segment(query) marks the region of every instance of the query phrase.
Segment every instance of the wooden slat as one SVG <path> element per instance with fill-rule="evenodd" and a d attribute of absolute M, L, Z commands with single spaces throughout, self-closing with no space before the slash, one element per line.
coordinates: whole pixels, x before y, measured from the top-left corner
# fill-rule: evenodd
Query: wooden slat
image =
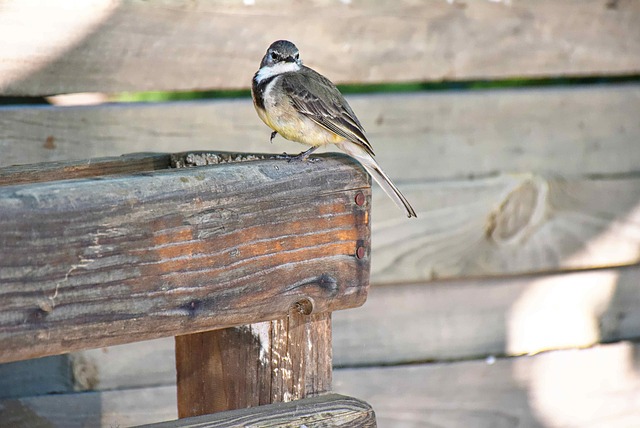
<path fill-rule="evenodd" d="M 362 305 L 367 295 L 369 256 L 359 259 L 354 255 L 358 246 L 368 247 L 368 204 L 359 207 L 354 200 L 357 192 L 363 192 L 369 201 L 368 176 L 348 158 L 336 155 L 313 163 L 289 163 L 285 161 L 261 161 L 225 164 L 203 168 L 152 172 L 136 175 L 0 187 L 0 240 L 0 361 L 9 361 L 133 341 L 194 332 L 280 318 L 301 301 L 312 302 L 314 314 Z"/>
<path fill-rule="evenodd" d="M 348 96 L 350 103 L 367 130 L 379 161 L 387 173 L 398 182 L 459 178 L 514 171 L 567 175 L 586 174 L 613 174 L 637 171 L 640 160 L 640 125 L 636 113 L 640 108 L 640 84 L 585 86 L 542 89 L 466 91 Z M 269 145 L 269 129 L 259 120 L 249 99 L 215 101 L 112 105 L 89 107 L 0 107 L 0 166 L 120 155 L 133 152 L 170 152 L 192 150 L 217 150 L 258 152 L 297 153 L 304 147 L 278 137 Z"/>
<path fill-rule="evenodd" d="M 334 314 L 334 363 L 338 366 L 358 366 L 398 364 L 416 361 L 437 361 L 463 359 L 493 355 L 518 355 L 549 350 L 591 346 L 601 342 L 609 342 L 640 337 L 640 266 L 608 269 L 585 272 L 495 279 L 436 282 L 427 284 L 402 284 L 372 287 L 366 304 L 361 308 Z"/>
<path fill-rule="evenodd" d="M 302 427 L 305 423 L 308 428 L 317 427 L 375 427 L 374 411 L 368 404 L 355 398 L 332 394 L 284 403 L 234 411 L 177 421 L 168 421 L 176 418 L 176 393 L 174 385 L 170 387 L 144 388 L 96 393 L 62 394 L 0 401 L 0 424 L 13 427 L 50 427 L 71 428 L 100 427 L 109 428 L 134 426 L 157 423 L 147 428 L 180 427 L 197 427 L 288 426 Z M 284 425 L 280 418 L 289 418 L 294 425 Z M 256 425 L 259 421 L 264 424 Z"/>
<path fill-rule="evenodd" d="M 419 218 L 407 221 L 387 196 L 376 188 L 373 194 L 373 282 L 380 283 L 422 281 L 436 279 L 586 269 L 630 265 L 640 262 L 638 221 L 640 198 L 640 177 L 636 174 L 564 178 L 526 174 L 505 174 L 465 180 L 417 182 L 400 186 L 419 212 Z M 48 165 L 27 167 L 27 171 L 50 171 L 54 175 L 65 169 L 57 170 Z M 111 171 L 108 161 L 96 162 L 98 171 Z M 122 162 L 114 159 L 116 166 Z"/>
<path fill-rule="evenodd" d="M 0 86 L 2 93 L 28 95 L 93 91 L 180 90 L 247 87 L 268 45 L 276 39 L 288 38 L 297 43 L 306 62 L 337 82 L 363 82 L 474 79 L 531 76 L 587 75 L 637 73 L 640 69 L 640 5 L 635 1 L 606 2 L 594 0 L 515 2 L 457 2 L 429 1 L 327 2 L 322 0 L 292 4 L 284 0 L 252 3 L 172 0 L 161 2 L 119 2 L 97 1 L 69 8 L 61 0 L 44 5 L 19 2 L 2 5 L 0 27 L 13 42 L 0 50 Z M 273 22 L 286 23 L 285 28 Z"/>
<path fill-rule="evenodd" d="M 0 168 L 0 186 L 44 182 L 121 174 L 168 169 L 170 165 L 170 154 L 148 154 L 140 153 L 114 157 L 99 158 L 81 161 L 68 161 L 40 163 Z"/>
<path fill-rule="evenodd" d="M 565 427 L 569 426 L 626 428 L 640 426 L 640 411 L 637 404 L 640 396 L 640 378 L 637 367 L 639 344 L 620 343 L 583 350 L 560 351 L 533 356 L 498 360 L 494 363 L 482 361 L 416 365 L 387 368 L 336 370 L 334 376 L 335 392 L 355 396 L 369 403 L 375 410 L 380 427 L 408 426 L 417 428 L 448 427 L 475 427 L 480 428 L 511 427 Z"/>
<path fill-rule="evenodd" d="M 590 346 L 599 343 L 640 338 L 640 266 L 595 271 L 498 279 L 481 279 L 457 281 L 440 281 L 427 284 L 398 284 L 387 286 L 372 286 L 364 307 L 333 313 L 333 361 L 338 367 L 401 364 L 417 361 L 444 361 L 496 355 L 516 355 L 548 350 Z M 22 396 L 57 391 L 127 389 L 175 382 L 175 364 L 172 338 L 93 350 L 75 353 L 70 361 L 43 362 L 38 367 L 31 364 L 21 367 L 14 363 L 0 366 L 1 385 L 12 385 L 12 395 Z M 68 370 L 86 375 L 70 378 Z"/>
<path fill-rule="evenodd" d="M 180 420 L 144 426 L 149 428 L 226 428 L 252 426 L 269 427 L 301 427 L 316 428 L 327 427 L 364 428 L 376 428 L 376 423 L 374 411 L 368 404 L 355 398 L 343 396 L 336 394 L 330 394 L 317 397 L 309 398 L 287 403 L 281 403 L 220 413 L 215 415 L 208 415 Z"/>
<path fill-rule="evenodd" d="M 640 426 L 640 415 L 637 404 L 640 387 L 637 366 L 638 344 L 618 343 L 582 350 L 569 350 L 516 358 L 415 365 L 380 368 L 334 370 L 334 388 L 338 393 L 351 395 L 369 403 L 374 410 L 379 427 L 409 426 L 418 428 L 447 427 L 530 427 L 603 426 L 615 428 Z M 0 401 L 0 419 L 12 426 L 49 426 L 69 428 L 96 427 L 112 428 L 175 419 L 176 397 L 175 387 L 167 387 L 143 388 L 95 393 L 63 394 Z M 287 404 L 295 407 L 301 401 Z"/>
<path fill-rule="evenodd" d="M 57 394 L 0 401 L 0 426 L 14 428 L 84 428 L 88 427 L 103 428 L 128 427 L 176 419 L 176 389 L 174 385 L 151 388 L 141 388 L 93 393 Z"/>
<path fill-rule="evenodd" d="M 407 222 L 387 196 L 380 192 L 374 192 L 372 220 L 372 282 L 380 284 L 431 280 L 435 279 L 557 271 L 631 265 L 640 262 L 640 175 L 632 174 L 618 176 L 562 178 L 525 174 L 507 174 L 461 181 L 437 181 L 400 185 L 402 190 L 418 211 L 418 218 Z"/>
<path fill-rule="evenodd" d="M 178 400 L 178 412 L 180 419 L 222 411 L 240 409 L 274 403 L 296 400 L 330 391 L 332 366 L 331 349 L 331 313 L 308 315 L 300 312 L 301 308 L 292 310 L 288 316 L 280 320 L 187 335 L 177 336 L 175 341 Z"/>

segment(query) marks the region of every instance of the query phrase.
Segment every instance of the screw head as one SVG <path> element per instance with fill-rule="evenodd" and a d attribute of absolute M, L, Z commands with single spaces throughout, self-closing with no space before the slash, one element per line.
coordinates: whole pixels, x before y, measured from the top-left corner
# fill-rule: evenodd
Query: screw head
<path fill-rule="evenodd" d="M 359 246 L 356 251 L 356 257 L 359 259 L 361 259 L 365 257 L 366 253 L 366 251 L 364 247 L 363 246 Z"/>
<path fill-rule="evenodd" d="M 362 206 L 365 202 L 365 197 L 363 193 L 362 192 L 358 192 L 355 197 L 355 202 L 358 206 Z"/>

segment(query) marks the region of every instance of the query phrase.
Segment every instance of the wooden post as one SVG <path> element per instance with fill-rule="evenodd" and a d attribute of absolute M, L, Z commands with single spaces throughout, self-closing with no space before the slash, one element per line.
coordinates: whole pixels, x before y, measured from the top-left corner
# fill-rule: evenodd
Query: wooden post
<path fill-rule="evenodd" d="M 279 402 L 286 402 L 311 396 L 331 390 L 331 313 L 324 313 L 307 315 L 294 308 L 286 318 L 243 326 L 180 336 L 176 336 L 176 357 L 178 400 L 178 415 L 182 418 Z"/>

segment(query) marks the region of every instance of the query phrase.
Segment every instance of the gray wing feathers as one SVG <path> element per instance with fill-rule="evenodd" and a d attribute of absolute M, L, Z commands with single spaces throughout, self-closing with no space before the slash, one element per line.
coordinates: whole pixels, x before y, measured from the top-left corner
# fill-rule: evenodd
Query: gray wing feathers
<path fill-rule="evenodd" d="M 286 91 L 294 106 L 298 111 L 326 129 L 352 142 L 362 146 L 367 152 L 373 155 L 373 150 L 357 117 L 333 83 L 309 68 L 305 67 L 304 73 L 287 73 L 283 75 L 282 88 Z"/>

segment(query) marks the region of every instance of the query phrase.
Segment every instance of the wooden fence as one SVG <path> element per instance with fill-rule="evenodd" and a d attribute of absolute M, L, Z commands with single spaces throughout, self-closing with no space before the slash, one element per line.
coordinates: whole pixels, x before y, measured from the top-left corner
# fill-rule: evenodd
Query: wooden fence
<path fill-rule="evenodd" d="M 282 37 L 296 42 L 304 62 L 338 83 L 463 82 L 482 80 L 589 78 L 584 82 L 500 89 L 470 89 L 351 95 L 347 98 L 367 130 L 380 163 L 417 209 L 418 219 L 408 221 L 378 189 L 374 189 L 372 223 L 372 290 L 364 308 L 334 315 L 334 364 L 347 368 L 334 372 L 337 392 L 351 393 L 372 403 L 382 427 L 405 422 L 462 426 L 562 425 L 563 421 L 607 420 L 612 427 L 639 424 L 640 415 L 631 403 L 640 386 L 633 364 L 638 345 L 619 344 L 496 362 L 491 358 L 593 346 L 640 337 L 640 70 L 640 2 L 593 0 L 370 2 L 216 2 L 171 0 L 163 2 L 91 2 L 72 11 L 53 1 L 40 12 L 48 18 L 27 26 L 34 9 L 18 3 L 0 6 L 0 28 L 12 36 L 12 45 L 0 48 L 0 91 L 7 96 L 105 91 L 115 93 L 135 90 L 174 91 L 247 88 L 267 45 Z M 85 106 L 11 105 L 0 107 L 0 166 L 154 151 L 214 150 L 295 153 L 301 147 L 278 138 L 269 146 L 269 130 L 259 121 L 248 98 L 199 101 Z M 87 351 L 28 364 L 29 370 L 12 365 L 0 369 L 38 382 L 23 381 L 23 390 L 14 390 L 15 378 L 0 376 L 6 396 L 34 396 L 6 402 L 51 417 L 69 395 L 35 396 L 44 392 L 99 391 L 75 396 L 86 403 L 87 420 L 110 424 L 115 411 L 132 417 L 126 421 L 147 421 L 127 404 L 133 397 L 163 419 L 175 399 L 170 385 L 174 377 L 171 361 L 147 365 L 145 361 L 172 354 L 172 341 L 158 340 L 142 344 Z M 603 405 L 599 410 L 573 393 L 565 372 L 590 381 L 614 379 L 608 387 L 589 389 Z M 569 396 L 550 403 L 554 387 Z M 109 389 L 128 389 L 126 398 L 116 398 Z M 610 367 L 626 366 L 628 371 L 612 373 Z M 425 362 L 470 360 L 448 365 Z M 614 390 L 624 390 L 626 399 L 612 396 Z M 99 397 L 103 405 L 98 413 L 92 405 Z M 405 364 L 392 369 L 379 366 Z"/>

